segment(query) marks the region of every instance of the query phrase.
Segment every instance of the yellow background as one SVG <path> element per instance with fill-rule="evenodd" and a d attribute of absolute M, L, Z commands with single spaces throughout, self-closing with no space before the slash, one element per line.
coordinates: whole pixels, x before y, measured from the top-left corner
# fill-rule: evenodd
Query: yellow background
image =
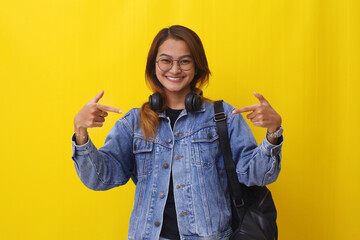
<path fill-rule="evenodd" d="M 0 208 L 0 239 L 126 239 L 129 219 L 134 195 L 134 184 L 130 181 L 127 185 L 104 192 L 97 192 L 87 189 L 77 177 L 71 156 L 71 136 L 73 132 L 73 118 L 83 105 L 103 89 L 106 93 L 100 102 L 126 111 L 145 102 L 150 92 L 144 83 L 144 71 L 146 58 L 152 39 L 161 28 L 176 24 L 184 25 L 194 30 L 202 39 L 213 75 L 204 95 L 213 99 L 224 99 L 238 108 L 257 103 L 252 91 L 262 93 L 283 118 L 284 136 L 282 171 L 277 182 L 270 185 L 278 210 L 279 239 L 359 239 L 360 159 L 359 155 L 360 111 L 360 3 L 356 0 L 270 0 L 212 1 L 178 0 L 174 1 L 106 0 L 0 0 L 0 145 L 1 149 L 0 176 L 1 189 Z M 120 115 L 112 113 L 103 128 L 90 129 L 90 135 L 97 147 L 102 146 L 106 136 Z M 250 125 L 259 143 L 264 138 L 265 130 Z"/>

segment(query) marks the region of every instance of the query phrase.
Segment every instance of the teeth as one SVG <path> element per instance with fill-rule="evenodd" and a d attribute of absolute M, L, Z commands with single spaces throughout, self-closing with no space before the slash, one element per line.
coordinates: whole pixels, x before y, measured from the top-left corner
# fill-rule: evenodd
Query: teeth
<path fill-rule="evenodd" d="M 177 78 L 167 77 L 171 80 L 180 80 L 182 78 Z"/>

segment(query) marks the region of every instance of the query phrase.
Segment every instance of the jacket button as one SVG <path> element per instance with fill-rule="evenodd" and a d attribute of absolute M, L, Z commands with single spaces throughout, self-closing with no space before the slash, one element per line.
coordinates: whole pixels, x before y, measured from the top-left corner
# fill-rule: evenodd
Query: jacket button
<path fill-rule="evenodd" d="M 166 170 L 169 166 L 168 163 L 164 163 L 163 166 Z"/>
<path fill-rule="evenodd" d="M 171 143 L 172 139 L 170 138 L 169 137 L 166 141 L 167 143 Z"/>
<path fill-rule="evenodd" d="M 159 198 L 164 198 L 165 196 L 165 195 L 162 191 L 159 196 L 161 197 Z"/>
<path fill-rule="evenodd" d="M 157 221 L 153 224 L 157 227 L 161 226 L 160 225 L 160 222 Z"/>

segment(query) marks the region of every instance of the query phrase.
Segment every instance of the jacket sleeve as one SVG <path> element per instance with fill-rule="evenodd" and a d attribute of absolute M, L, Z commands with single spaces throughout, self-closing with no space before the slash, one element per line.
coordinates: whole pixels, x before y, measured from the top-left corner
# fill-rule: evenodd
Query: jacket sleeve
<path fill-rule="evenodd" d="M 235 163 L 239 181 L 248 186 L 256 185 L 261 186 L 267 185 L 274 182 L 278 177 L 281 167 L 281 151 L 283 140 L 282 136 L 278 145 L 274 145 L 269 142 L 265 136 L 259 147 L 249 127 L 241 114 L 236 114 L 234 115 L 230 112 L 235 109 L 233 108 L 227 113 L 229 117 L 228 126 L 229 135 L 233 158 Z"/>
<path fill-rule="evenodd" d="M 97 149 L 90 139 L 82 146 L 76 145 L 75 139 L 75 135 L 72 136 L 72 156 L 77 174 L 85 186 L 93 190 L 107 190 L 127 183 L 130 177 L 134 177 L 133 174 L 135 166 L 134 162 L 134 158 L 132 150 L 132 136 L 131 129 L 124 117 L 122 119 L 118 120 L 107 136 L 104 145 L 99 149 Z"/>

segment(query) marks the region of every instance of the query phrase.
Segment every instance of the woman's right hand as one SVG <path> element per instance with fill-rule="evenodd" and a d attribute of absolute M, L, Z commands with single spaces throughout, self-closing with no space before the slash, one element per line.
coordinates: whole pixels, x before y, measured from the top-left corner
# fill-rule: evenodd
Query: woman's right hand
<path fill-rule="evenodd" d="M 98 102 L 104 94 L 103 90 L 98 94 L 85 105 L 77 114 L 74 119 L 74 124 L 76 139 L 76 143 L 79 145 L 86 143 L 88 137 L 87 128 L 98 127 L 102 127 L 106 116 L 108 116 L 108 112 L 122 113 L 123 112 L 119 109 L 109 106 L 99 104 Z"/>

